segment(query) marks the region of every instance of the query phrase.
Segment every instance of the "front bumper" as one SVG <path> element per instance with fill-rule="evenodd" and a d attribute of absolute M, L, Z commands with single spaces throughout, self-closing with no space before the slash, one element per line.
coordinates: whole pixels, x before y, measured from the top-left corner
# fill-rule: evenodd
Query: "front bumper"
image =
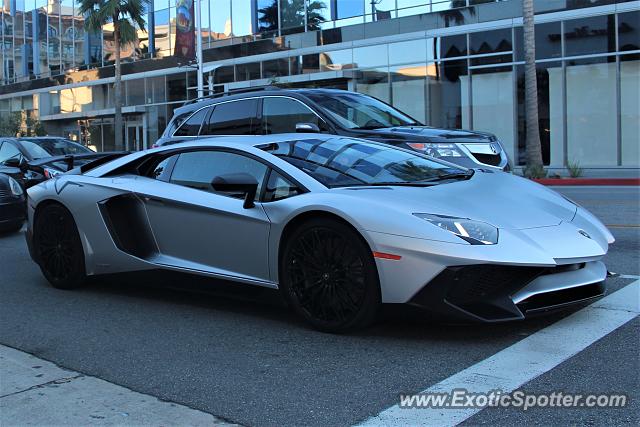
<path fill-rule="evenodd" d="M 0 203 L 0 229 L 6 227 L 10 227 L 24 222 L 26 218 L 26 205 L 24 197 L 17 197 L 10 200 L 5 200 Z"/>
<path fill-rule="evenodd" d="M 584 303 L 602 296 L 605 292 L 606 267 L 600 260 L 549 267 L 525 267 L 491 264 L 471 265 L 446 268 L 411 298 L 408 304 L 444 316 L 477 321 L 490 322 L 517 320 L 539 313 L 563 308 L 570 305 Z"/>

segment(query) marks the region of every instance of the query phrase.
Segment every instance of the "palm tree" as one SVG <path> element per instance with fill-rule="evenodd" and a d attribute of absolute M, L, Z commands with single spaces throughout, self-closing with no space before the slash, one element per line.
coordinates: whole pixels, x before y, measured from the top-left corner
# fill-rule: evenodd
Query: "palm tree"
<path fill-rule="evenodd" d="M 85 31 L 98 32 L 107 24 L 113 24 L 113 32 L 115 60 L 114 102 L 115 112 L 114 124 L 115 144 L 116 149 L 123 147 L 122 92 L 121 71 L 121 58 L 120 51 L 122 47 L 137 40 L 138 30 L 146 31 L 144 18 L 149 0 L 77 0 L 80 6 L 79 11 L 85 17 Z"/>
<path fill-rule="evenodd" d="M 524 71 L 525 83 L 525 111 L 526 133 L 526 160 L 525 175 L 532 177 L 542 177 L 544 174 L 541 143 L 540 138 L 538 112 L 537 79 L 535 60 L 535 40 L 534 9 L 533 0 L 523 0 L 523 22 L 525 67 Z"/>

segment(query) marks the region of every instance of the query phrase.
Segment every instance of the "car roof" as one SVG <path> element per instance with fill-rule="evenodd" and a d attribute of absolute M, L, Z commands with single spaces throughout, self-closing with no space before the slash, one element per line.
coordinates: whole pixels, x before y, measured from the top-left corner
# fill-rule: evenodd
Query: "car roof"
<path fill-rule="evenodd" d="M 174 117 L 180 114 L 190 112 L 208 105 L 214 105 L 221 102 L 244 99 L 253 97 L 287 95 L 325 94 L 354 93 L 345 90 L 324 88 L 284 88 L 269 86 L 267 87 L 261 87 L 241 89 L 235 92 L 231 92 L 227 94 L 221 94 L 208 97 L 199 98 L 186 103 L 174 111 Z"/>
<path fill-rule="evenodd" d="M 286 133 L 282 134 L 250 136 L 245 135 L 229 136 L 214 136 L 200 137 L 196 139 L 164 146 L 149 150 L 150 151 L 168 151 L 183 147 L 225 147 L 243 145 L 250 147 L 262 146 L 268 144 L 293 141 L 310 140 L 320 140 L 325 141 L 329 139 L 342 138 L 346 138 L 340 136 L 334 135 L 310 133 Z"/>

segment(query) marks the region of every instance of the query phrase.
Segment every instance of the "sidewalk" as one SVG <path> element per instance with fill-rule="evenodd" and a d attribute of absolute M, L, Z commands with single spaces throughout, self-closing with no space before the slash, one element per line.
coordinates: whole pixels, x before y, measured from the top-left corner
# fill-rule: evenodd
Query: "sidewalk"
<path fill-rule="evenodd" d="M 110 425 L 165 426 L 173 425 L 188 426 L 227 426 L 231 425 L 207 413 L 166 401 L 161 401 L 155 397 L 139 393 L 94 377 L 63 369 L 52 363 L 6 346 L 0 345 L 0 426 L 49 425 Z"/>

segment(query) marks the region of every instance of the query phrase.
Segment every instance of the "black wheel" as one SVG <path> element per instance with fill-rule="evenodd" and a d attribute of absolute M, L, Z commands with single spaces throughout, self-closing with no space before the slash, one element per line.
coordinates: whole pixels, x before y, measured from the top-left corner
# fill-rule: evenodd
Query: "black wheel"
<path fill-rule="evenodd" d="M 362 237 L 348 226 L 336 220 L 318 218 L 305 222 L 290 234 L 284 244 L 280 261 L 280 286 L 285 298 L 295 311 L 317 329 L 328 332 L 343 332 L 364 327 L 372 323 L 380 305 L 380 289 L 377 271 L 371 250 Z"/>
<path fill-rule="evenodd" d="M 34 226 L 34 248 L 37 259 L 42 272 L 47 279 L 54 287 L 62 289 L 70 289 L 80 287 L 85 281 L 84 253 L 76 225 L 72 215 L 66 208 L 56 203 L 45 207 L 37 214 Z"/>

